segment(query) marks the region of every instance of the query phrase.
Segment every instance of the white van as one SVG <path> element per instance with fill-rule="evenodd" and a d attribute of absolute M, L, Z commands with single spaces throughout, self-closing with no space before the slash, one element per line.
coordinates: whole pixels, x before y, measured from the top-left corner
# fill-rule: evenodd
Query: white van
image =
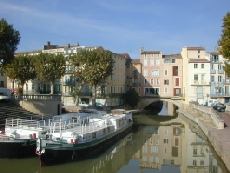
<path fill-rule="evenodd" d="M 216 99 L 209 99 L 208 102 L 208 106 L 212 106 L 217 103 L 218 103 L 218 100 Z"/>
<path fill-rule="evenodd" d="M 9 88 L 4 88 L 0 87 L 0 100 L 10 100 L 11 98 L 11 90 L 7 89 Z"/>

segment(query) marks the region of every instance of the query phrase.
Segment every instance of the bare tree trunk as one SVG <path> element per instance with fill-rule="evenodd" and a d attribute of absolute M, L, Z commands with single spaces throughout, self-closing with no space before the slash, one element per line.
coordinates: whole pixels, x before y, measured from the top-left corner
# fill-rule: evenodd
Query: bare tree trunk
<path fill-rule="evenodd" d="M 52 80 L 51 85 L 51 89 L 50 94 L 54 94 L 54 82 Z"/>
<path fill-rule="evenodd" d="M 98 86 L 94 85 L 93 87 L 92 98 L 92 106 L 95 107 L 96 107 L 96 87 Z"/>

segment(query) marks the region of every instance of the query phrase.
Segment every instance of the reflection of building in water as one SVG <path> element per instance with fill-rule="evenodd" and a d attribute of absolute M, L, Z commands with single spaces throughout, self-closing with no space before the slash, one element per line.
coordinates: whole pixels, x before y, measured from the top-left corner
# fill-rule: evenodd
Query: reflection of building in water
<path fill-rule="evenodd" d="M 183 140 L 183 162 L 181 165 L 186 172 L 189 173 L 221 173 L 222 171 L 220 166 L 217 160 L 211 150 L 208 144 L 208 142 L 206 136 L 204 136 L 203 132 L 195 125 L 191 125 L 186 128 L 185 129 L 185 139 L 187 140 Z"/>
<path fill-rule="evenodd" d="M 143 169 L 148 168 L 161 169 L 162 166 L 169 165 L 174 165 L 179 166 L 181 173 L 222 173 L 223 167 L 220 162 L 210 148 L 206 137 L 198 127 L 186 122 L 182 125 L 160 126 L 158 128 L 139 150 L 135 154 L 133 157 L 134 159 L 139 160 L 139 166 Z"/>
<path fill-rule="evenodd" d="M 173 125 L 171 126 L 162 126 L 158 127 L 158 130 L 153 133 L 151 138 L 146 141 L 146 142 L 139 151 L 135 154 L 134 158 L 140 160 L 140 166 L 146 168 L 158 168 L 158 169 L 163 165 L 167 164 L 180 165 L 181 161 L 181 156 L 182 152 L 181 150 L 182 146 L 182 142 L 183 129 L 181 125 Z"/>

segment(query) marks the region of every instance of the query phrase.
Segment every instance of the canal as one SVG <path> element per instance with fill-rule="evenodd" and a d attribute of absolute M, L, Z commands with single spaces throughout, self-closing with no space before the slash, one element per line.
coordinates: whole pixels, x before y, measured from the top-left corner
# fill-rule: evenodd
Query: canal
<path fill-rule="evenodd" d="M 53 166 L 41 167 L 38 158 L 16 159 L 0 159 L 0 172 L 5 173 L 124 173 L 128 172 L 135 173 L 212 173 L 228 173 L 228 172 L 223 163 L 217 156 L 208 142 L 207 138 L 196 124 L 181 115 L 176 114 L 176 108 L 168 103 L 164 103 L 161 110 L 151 115 L 151 112 L 139 114 L 134 116 L 135 121 L 133 131 L 125 137 L 113 145 L 109 147 L 105 152 L 95 156 L 73 162 L 66 163 Z"/>

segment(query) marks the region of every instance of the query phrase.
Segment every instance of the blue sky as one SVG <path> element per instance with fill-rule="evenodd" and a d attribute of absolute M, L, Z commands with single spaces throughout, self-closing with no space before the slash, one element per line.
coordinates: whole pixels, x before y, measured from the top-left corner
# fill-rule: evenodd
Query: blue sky
<path fill-rule="evenodd" d="M 48 40 L 52 43 L 61 45 L 70 43 L 73 44 L 80 43 L 80 45 L 93 46 L 101 46 L 114 52 L 121 53 L 125 52 L 130 54 L 132 58 L 138 58 L 140 49 L 151 50 L 161 50 L 164 54 L 175 53 L 179 53 L 184 46 L 203 46 L 209 51 L 213 51 L 216 47 L 221 34 L 221 29 L 223 16 L 230 10 L 230 0 L 65 0 L 0 0 L 0 18 L 4 18 L 18 30 L 21 32 L 21 40 L 17 51 L 25 51 L 41 49 Z"/>

